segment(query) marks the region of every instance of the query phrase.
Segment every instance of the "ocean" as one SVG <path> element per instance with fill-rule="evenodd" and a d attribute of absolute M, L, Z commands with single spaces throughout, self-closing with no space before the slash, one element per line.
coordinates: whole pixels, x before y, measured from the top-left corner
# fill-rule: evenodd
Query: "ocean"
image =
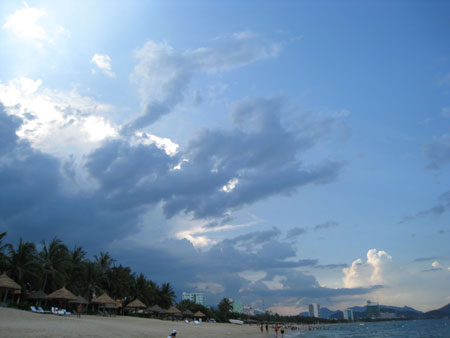
<path fill-rule="evenodd" d="M 388 337 L 403 338 L 450 338 L 450 320 L 446 319 L 442 320 L 422 320 L 400 321 L 378 322 L 367 323 L 341 324 L 322 326 L 319 330 L 305 331 L 288 331 L 284 338 L 305 337 L 326 338 L 331 337 L 344 338 L 357 338 L 361 337 L 382 338 Z"/>

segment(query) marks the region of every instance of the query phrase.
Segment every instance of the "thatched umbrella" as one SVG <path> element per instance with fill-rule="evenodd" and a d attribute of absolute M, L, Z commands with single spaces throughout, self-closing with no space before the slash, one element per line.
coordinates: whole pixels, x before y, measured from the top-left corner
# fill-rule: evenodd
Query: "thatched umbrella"
<path fill-rule="evenodd" d="M 183 316 L 192 318 L 194 314 L 193 312 L 188 309 L 182 313 L 183 315 Z"/>
<path fill-rule="evenodd" d="M 135 299 L 135 300 L 127 304 L 127 307 L 130 308 L 145 308 L 147 307 L 143 302 L 138 299 Z"/>
<path fill-rule="evenodd" d="M 194 318 L 203 318 L 207 316 L 200 311 L 198 311 L 194 314 Z"/>
<path fill-rule="evenodd" d="M 148 307 L 146 310 L 146 312 L 152 312 L 157 314 L 159 318 L 160 314 L 162 314 L 166 313 L 166 310 L 163 309 L 157 305 L 153 305 L 152 307 Z"/>
<path fill-rule="evenodd" d="M 182 316 L 182 312 L 174 306 L 170 307 L 166 312 L 166 314 L 168 314 L 172 316 L 172 318 L 174 317 L 178 317 Z"/>
<path fill-rule="evenodd" d="M 98 308 L 101 306 L 99 305 L 103 305 L 104 308 L 106 308 L 106 305 L 114 305 L 114 309 L 115 307 L 116 302 L 105 292 L 100 296 L 96 298 L 92 299 L 91 303 L 96 304 L 98 304 Z"/>
<path fill-rule="evenodd" d="M 75 298 L 77 297 L 64 287 L 62 287 L 62 288 L 55 291 L 47 296 L 47 299 L 54 300 L 58 300 L 62 306 L 63 301 L 64 302 L 77 299 Z"/>
<path fill-rule="evenodd" d="M 85 305 L 89 304 L 87 300 L 83 297 L 80 295 L 78 295 L 75 300 L 70 301 L 69 303 L 74 304 L 81 304 Z"/>
<path fill-rule="evenodd" d="M 43 300 L 47 299 L 47 295 L 43 290 L 39 290 L 34 292 L 27 298 L 29 299 L 36 300 L 36 306 L 40 306 L 41 299 L 42 300 Z"/>
<path fill-rule="evenodd" d="M 127 304 L 126 308 L 130 309 L 134 309 L 137 314 L 137 309 L 142 309 L 147 307 L 144 303 L 137 298 L 135 300 Z"/>
<path fill-rule="evenodd" d="M 0 289 L 6 290 L 5 295 L 3 301 L 4 302 L 6 301 L 7 295 L 9 290 L 21 290 L 22 288 L 21 286 L 12 279 L 6 275 L 6 272 L 5 272 L 1 275 L 0 276 Z"/>
<path fill-rule="evenodd" d="M 47 296 L 47 299 L 58 300 L 62 300 L 66 301 L 75 300 L 76 298 L 76 296 L 74 295 L 68 290 L 64 287 L 62 287 L 62 288 L 55 291 Z"/>

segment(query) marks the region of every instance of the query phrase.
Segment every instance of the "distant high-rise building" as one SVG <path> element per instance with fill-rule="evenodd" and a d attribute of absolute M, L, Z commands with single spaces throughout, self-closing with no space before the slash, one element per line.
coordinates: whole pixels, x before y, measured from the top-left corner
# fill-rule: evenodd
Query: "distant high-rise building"
<path fill-rule="evenodd" d="M 182 295 L 182 300 L 189 300 L 195 303 L 200 304 L 204 306 L 206 306 L 206 298 L 204 293 L 193 293 L 183 292 Z"/>
<path fill-rule="evenodd" d="M 311 303 L 310 305 L 309 303 L 309 316 L 311 317 L 320 318 L 320 305 L 315 303 Z"/>
<path fill-rule="evenodd" d="M 346 320 L 350 321 L 354 321 L 354 319 L 353 310 L 351 309 L 345 309 L 343 312 L 343 318 Z"/>
<path fill-rule="evenodd" d="M 237 301 L 233 301 L 232 305 L 233 307 L 233 312 L 238 313 L 243 313 L 244 311 L 244 306 L 242 302 Z"/>
<path fill-rule="evenodd" d="M 367 317 L 373 319 L 380 318 L 380 308 L 378 303 L 371 302 L 369 299 L 367 302 Z"/>

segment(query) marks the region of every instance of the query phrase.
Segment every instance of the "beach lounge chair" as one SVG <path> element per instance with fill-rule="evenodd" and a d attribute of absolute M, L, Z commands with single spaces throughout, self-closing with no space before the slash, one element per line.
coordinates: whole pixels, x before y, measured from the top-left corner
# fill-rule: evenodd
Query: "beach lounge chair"
<path fill-rule="evenodd" d="M 51 312 L 52 311 L 44 310 L 40 305 L 37 310 L 41 313 L 50 314 Z"/>
<path fill-rule="evenodd" d="M 38 310 L 33 306 L 30 306 L 31 311 L 35 313 L 44 313 L 42 310 L 42 312 Z"/>
<path fill-rule="evenodd" d="M 52 314 L 59 315 L 65 315 L 65 310 L 57 310 L 57 308 L 53 307 L 51 309 Z"/>

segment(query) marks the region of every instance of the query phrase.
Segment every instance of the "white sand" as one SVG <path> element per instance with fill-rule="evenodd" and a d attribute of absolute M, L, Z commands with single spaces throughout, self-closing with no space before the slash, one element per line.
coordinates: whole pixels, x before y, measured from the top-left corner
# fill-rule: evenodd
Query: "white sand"
<path fill-rule="evenodd" d="M 174 328 L 178 331 L 177 338 L 216 338 L 243 337 L 247 338 L 260 337 L 268 338 L 267 333 L 261 334 L 257 325 L 239 325 L 215 323 L 187 324 L 181 321 L 176 322 L 161 320 L 123 316 L 111 317 L 104 317 L 89 315 L 83 315 L 79 320 L 76 315 L 68 316 L 58 316 L 50 314 L 38 314 L 26 311 L 4 308 L 0 308 L 0 337 L 17 338 L 90 338 L 94 337 L 105 338 L 132 338 L 136 337 L 157 338 L 166 338 Z"/>

